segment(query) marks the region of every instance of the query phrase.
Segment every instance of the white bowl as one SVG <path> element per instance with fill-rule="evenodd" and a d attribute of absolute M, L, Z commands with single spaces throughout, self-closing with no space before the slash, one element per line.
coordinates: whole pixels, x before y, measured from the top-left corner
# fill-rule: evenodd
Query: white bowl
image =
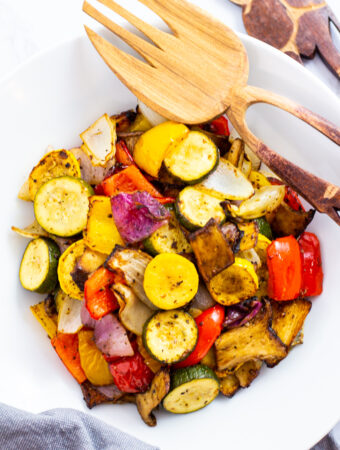
<path fill-rule="evenodd" d="M 339 257 L 340 229 L 327 217 L 317 215 L 309 229 L 318 234 L 321 242 L 325 276 L 323 295 L 313 300 L 313 307 L 305 325 L 305 343 L 292 351 L 288 357 L 274 369 L 264 369 L 249 389 L 242 390 L 231 399 L 220 397 L 207 408 L 189 415 L 174 415 L 161 411 L 157 413 L 158 427 L 149 429 L 141 420 L 134 405 L 107 405 L 87 410 L 80 389 L 59 360 L 44 332 L 30 313 L 29 307 L 43 298 L 23 290 L 18 282 L 18 267 L 27 241 L 11 232 L 10 225 L 28 225 L 33 217 L 32 205 L 16 199 L 17 193 L 32 167 L 50 144 L 57 148 L 69 148 L 80 143 L 78 134 L 104 112 L 113 113 L 135 106 L 136 100 L 108 69 L 85 37 L 73 40 L 35 58 L 0 83 L 1 150 L 3 172 L 1 184 L 3 210 L 1 222 L 1 306 L 0 323 L 1 373 L 0 398 L 2 402 L 34 412 L 60 407 L 67 407 L 85 411 L 163 449 L 212 448 L 279 450 L 309 448 L 325 435 L 339 419 L 340 391 L 340 371 L 339 354 L 340 334 Z M 310 128 L 287 114 L 267 106 L 257 106 L 251 110 L 248 117 L 252 129 L 267 143 L 293 161 L 335 183 L 340 181 L 340 149 Z M 336 123 L 340 116 L 340 102 L 325 86 L 295 62 L 268 46 L 247 36 L 240 36 L 248 51 L 251 70 L 250 82 L 293 98 Z"/>

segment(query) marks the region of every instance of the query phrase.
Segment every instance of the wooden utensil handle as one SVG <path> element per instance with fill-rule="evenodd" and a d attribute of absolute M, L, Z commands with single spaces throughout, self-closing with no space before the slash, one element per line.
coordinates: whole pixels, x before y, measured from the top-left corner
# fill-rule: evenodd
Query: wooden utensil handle
<path fill-rule="evenodd" d="M 235 89 L 230 108 L 228 110 L 228 116 L 236 130 L 247 144 L 259 157 L 274 172 L 302 196 L 320 212 L 327 214 L 340 226 L 340 188 L 308 172 L 287 160 L 269 148 L 251 132 L 246 123 L 246 112 L 249 106 L 256 103 L 267 103 L 276 106 L 289 112 L 312 126 L 328 137 L 340 146 L 340 129 L 325 119 L 292 101 L 280 96 L 256 87 L 246 86 L 248 87 Z"/>

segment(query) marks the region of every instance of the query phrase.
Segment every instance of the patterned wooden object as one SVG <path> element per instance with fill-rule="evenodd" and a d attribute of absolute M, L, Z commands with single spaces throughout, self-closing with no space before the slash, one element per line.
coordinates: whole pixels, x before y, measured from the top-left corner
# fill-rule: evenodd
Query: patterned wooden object
<path fill-rule="evenodd" d="M 340 32 L 340 23 L 324 0 L 230 0 L 236 4 L 242 6 L 244 24 L 248 34 L 269 44 L 279 49 L 300 62 L 301 56 L 312 59 L 317 51 L 336 75 L 340 78 L 340 53 L 333 43 L 330 31 L 330 23 L 331 21 Z"/>

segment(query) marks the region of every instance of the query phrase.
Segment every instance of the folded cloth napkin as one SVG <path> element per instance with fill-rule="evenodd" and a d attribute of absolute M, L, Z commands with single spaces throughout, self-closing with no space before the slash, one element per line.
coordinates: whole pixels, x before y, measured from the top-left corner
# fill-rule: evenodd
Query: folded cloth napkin
<path fill-rule="evenodd" d="M 100 450 L 157 450 L 157 448 L 143 442 L 87 414 L 71 409 L 56 409 L 36 414 L 28 413 L 0 403 L 0 449 L 13 450 L 74 450 Z"/>

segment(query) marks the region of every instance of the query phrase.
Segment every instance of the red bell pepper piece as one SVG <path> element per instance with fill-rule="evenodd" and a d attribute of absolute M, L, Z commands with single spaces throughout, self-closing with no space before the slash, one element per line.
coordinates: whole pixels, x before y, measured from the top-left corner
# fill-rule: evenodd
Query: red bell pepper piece
<path fill-rule="evenodd" d="M 120 140 L 116 145 L 116 154 L 115 154 L 117 162 L 126 167 L 135 164 L 134 160 L 128 149 L 124 140 Z"/>
<path fill-rule="evenodd" d="M 267 263 L 269 275 L 268 284 L 268 294 L 270 298 L 280 301 L 283 300 L 292 300 L 298 297 L 301 289 L 302 277 L 302 271 L 300 249 L 297 240 L 292 236 L 288 236 L 274 240 L 267 248 Z"/>
<path fill-rule="evenodd" d="M 224 116 L 222 116 L 210 122 L 210 128 L 211 132 L 212 132 L 219 135 L 229 136 L 230 134 L 229 128 L 228 121 Z"/>
<path fill-rule="evenodd" d="M 284 201 L 295 211 L 305 211 L 305 209 L 302 204 L 297 193 L 291 187 L 287 186 L 285 186 L 285 194 Z M 282 185 L 285 184 L 281 181 L 275 178 L 270 177 L 268 179 L 272 185 Z"/>
<path fill-rule="evenodd" d="M 109 364 L 109 367 L 116 385 L 121 392 L 132 393 L 145 392 L 148 388 L 154 376 L 154 374 L 145 363 L 143 358 L 137 348 L 136 342 L 131 343 L 135 353 L 135 355 L 128 357 L 123 357 Z"/>
<path fill-rule="evenodd" d="M 302 263 L 302 285 L 300 294 L 303 296 L 312 296 L 321 295 L 323 288 L 323 275 L 320 245 L 318 238 L 315 234 L 308 232 L 303 232 L 298 241 L 300 248 Z"/>
<path fill-rule="evenodd" d="M 201 314 L 195 319 L 198 329 L 198 340 L 195 348 L 191 354 L 184 360 L 174 365 L 177 368 L 186 367 L 194 365 L 200 362 L 208 352 L 222 331 L 222 326 L 225 316 L 225 309 L 220 305 L 216 305 L 208 309 Z"/>
<path fill-rule="evenodd" d="M 128 167 L 104 180 L 102 184 L 105 195 L 109 196 L 113 196 L 117 195 L 122 192 L 127 193 L 133 193 L 139 191 L 144 191 L 148 192 L 151 196 L 157 199 L 161 204 L 167 203 L 174 202 L 175 199 L 171 198 L 166 198 L 161 195 L 157 190 L 145 177 L 138 168 L 134 165 L 127 166 Z"/>
<path fill-rule="evenodd" d="M 85 283 L 84 291 L 85 305 L 91 317 L 97 320 L 109 313 L 119 308 L 119 305 L 112 290 L 108 287 L 116 281 L 116 275 L 102 266 L 91 275 Z"/>
<path fill-rule="evenodd" d="M 58 333 L 55 337 L 51 339 L 51 343 L 55 350 L 58 355 L 72 376 L 76 379 L 79 384 L 83 383 L 87 378 L 82 368 L 80 363 L 80 359 L 78 347 L 78 334 L 66 334 Z"/>

